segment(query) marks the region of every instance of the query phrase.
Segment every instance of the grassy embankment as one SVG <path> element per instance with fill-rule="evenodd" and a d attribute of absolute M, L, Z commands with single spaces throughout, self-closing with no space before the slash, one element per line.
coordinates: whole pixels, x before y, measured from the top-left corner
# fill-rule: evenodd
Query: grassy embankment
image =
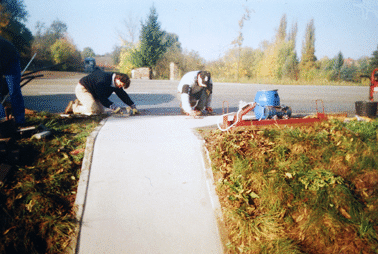
<path fill-rule="evenodd" d="M 376 212 L 378 205 L 378 159 L 377 155 L 378 121 L 345 123 L 335 120 L 310 126 L 288 127 L 284 128 L 272 127 L 262 129 L 244 128 L 222 133 L 216 130 L 203 133 L 212 159 L 214 174 L 222 207 L 229 240 L 226 244 L 230 253 L 374 253 L 378 248 L 377 232 L 378 226 L 378 216 Z M 61 253 L 68 246 L 77 223 L 73 206 L 87 136 L 98 124 L 102 117 L 72 119 L 41 113 L 28 118 L 29 125 L 42 125 L 52 130 L 52 135 L 44 140 L 21 139 L 16 142 L 21 148 L 21 159 L 0 189 L 0 253 Z"/>
<path fill-rule="evenodd" d="M 367 122 L 352 121 L 348 123 L 337 120 L 330 120 L 319 124 L 305 126 L 281 127 L 272 126 L 261 129 L 251 128 L 241 128 L 228 132 L 221 132 L 217 130 L 203 132 L 210 155 L 218 195 L 221 203 L 228 239 L 226 246 L 230 253 L 378 253 L 378 239 L 377 235 L 378 225 L 378 120 Z"/>
<path fill-rule="evenodd" d="M 0 253 L 63 253 L 69 244 L 77 224 L 74 204 L 79 176 L 87 137 L 104 117 L 102 116 L 86 118 L 61 118 L 57 115 L 41 113 L 26 117 L 28 126 L 43 126 L 51 131 L 52 135 L 44 139 L 21 138 L 15 142 L 20 151 L 20 161 L 13 165 L 13 169 L 7 178 L 4 184 L 0 185 Z"/>

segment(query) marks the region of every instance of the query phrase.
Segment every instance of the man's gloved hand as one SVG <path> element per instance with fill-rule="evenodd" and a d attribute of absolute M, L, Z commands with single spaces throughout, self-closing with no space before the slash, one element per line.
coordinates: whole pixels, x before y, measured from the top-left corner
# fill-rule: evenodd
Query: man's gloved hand
<path fill-rule="evenodd" d="M 140 113 L 137 109 L 135 105 L 136 104 L 134 104 L 130 106 L 131 108 L 131 113 L 134 115 L 140 114 Z"/>
<path fill-rule="evenodd" d="M 186 114 L 193 117 L 195 117 L 199 116 L 203 113 L 201 111 L 197 110 L 192 110 L 188 113 Z"/>
<path fill-rule="evenodd" d="M 132 110 L 132 114 L 137 115 L 135 114 L 140 114 L 140 112 L 135 108 L 133 109 Z"/>
<path fill-rule="evenodd" d="M 211 115 L 216 114 L 212 111 L 214 110 L 210 107 L 206 107 L 205 110 L 207 113 L 207 114 Z"/>
<path fill-rule="evenodd" d="M 109 108 L 113 111 L 111 112 L 116 114 L 120 112 L 121 110 L 121 106 L 120 108 L 117 104 L 113 103 L 114 104 L 111 104 Z"/>

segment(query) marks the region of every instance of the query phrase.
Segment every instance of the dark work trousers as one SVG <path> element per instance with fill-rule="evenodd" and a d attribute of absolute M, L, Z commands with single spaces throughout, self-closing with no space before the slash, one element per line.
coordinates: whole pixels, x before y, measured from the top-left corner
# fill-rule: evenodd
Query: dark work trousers
<path fill-rule="evenodd" d="M 12 114 L 15 119 L 16 123 L 21 124 L 25 122 L 25 109 L 24 100 L 21 91 L 20 82 L 21 78 L 20 63 L 19 61 L 15 61 L 13 65 L 9 67 L 8 71 L 4 75 L 8 88 L 9 92 L 9 96 L 12 107 Z M 5 113 L 4 109 L 2 105 L 0 105 L 0 118 L 5 118 Z"/>
<path fill-rule="evenodd" d="M 202 89 L 202 90 L 194 94 L 191 94 L 190 97 L 190 101 L 191 107 L 196 107 L 194 108 L 201 111 L 204 110 L 207 105 L 209 98 L 210 94 L 208 92 L 207 94 L 207 89 Z"/>

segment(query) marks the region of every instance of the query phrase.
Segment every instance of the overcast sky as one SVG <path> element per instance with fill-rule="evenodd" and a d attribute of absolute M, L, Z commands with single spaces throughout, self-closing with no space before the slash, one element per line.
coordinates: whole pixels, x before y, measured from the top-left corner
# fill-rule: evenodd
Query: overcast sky
<path fill-rule="evenodd" d="M 27 26 L 34 34 L 37 21 L 44 22 L 47 28 L 55 20 L 59 20 L 68 25 L 68 33 L 80 51 L 89 46 L 98 54 L 105 54 L 113 51 L 115 45 L 121 45 L 120 34 L 125 32 L 126 28 L 124 22 L 130 15 L 140 28 L 140 21 L 146 21 L 151 7 L 155 6 L 162 29 L 168 32 L 177 34 L 184 49 L 197 51 L 205 60 L 214 60 L 221 56 L 231 47 L 231 43 L 238 35 L 239 26 L 238 22 L 247 8 L 251 10 L 250 20 L 246 21 L 243 29 L 244 41 L 243 46 L 258 48 L 263 40 L 272 41 L 280 22 L 282 15 L 286 13 L 288 24 L 288 32 L 294 22 L 298 23 L 297 46 L 297 54 L 301 57 L 301 47 L 307 24 L 314 18 L 315 30 L 315 54 L 319 60 L 325 56 L 333 58 L 341 51 L 344 57 L 357 59 L 363 56 L 371 56 L 373 51 L 377 50 L 378 40 L 378 0 L 208 0 L 204 1 L 194 0 L 137 0 L 62 0 L 24 0 L 28 17 Z"/>

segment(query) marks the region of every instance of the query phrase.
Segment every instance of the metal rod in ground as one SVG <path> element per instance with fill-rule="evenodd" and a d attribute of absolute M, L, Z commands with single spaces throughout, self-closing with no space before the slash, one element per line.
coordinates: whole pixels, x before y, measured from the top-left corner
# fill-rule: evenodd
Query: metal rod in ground
<path fill-rule="evenodd" d="M 27 69 L 35 57 L 37 53 L 35 53 L 32 58 L 21 73 L 21 77 L 23 74 Z"/>

